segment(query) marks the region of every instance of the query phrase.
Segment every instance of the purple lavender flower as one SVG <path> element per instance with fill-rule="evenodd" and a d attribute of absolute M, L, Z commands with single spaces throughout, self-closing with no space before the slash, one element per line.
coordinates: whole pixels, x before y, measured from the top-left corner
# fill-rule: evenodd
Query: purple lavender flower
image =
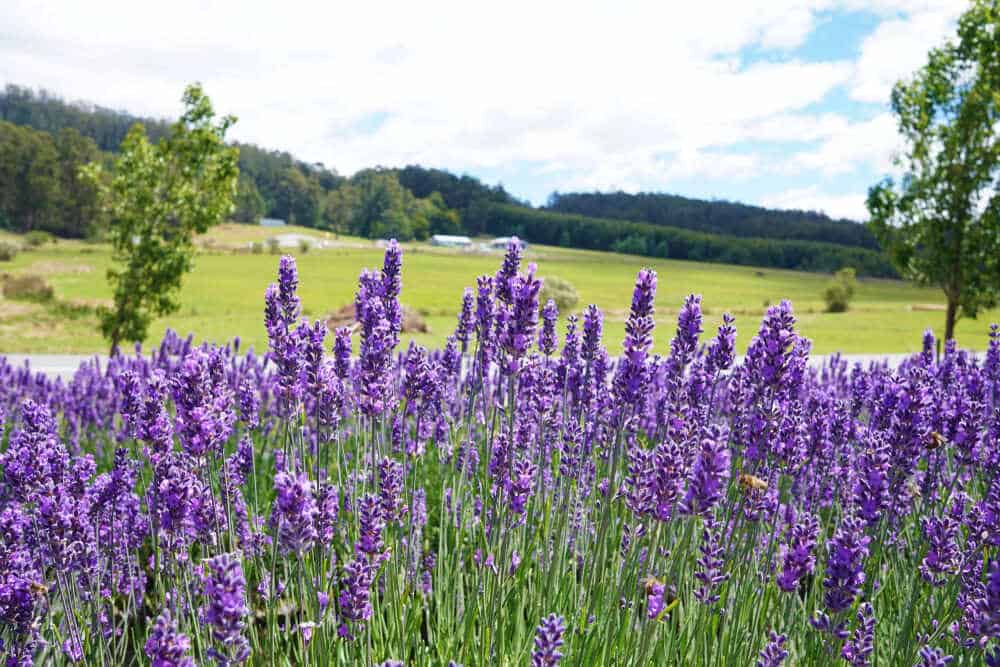
<path fill-rule="evenodd" d="M 364 554 L 373 560 L 379 560 L 383 553 L 384 545 L 382 541 L 382 533 L 385 523 L 382 517 L 380 500 L 375 496 L 365 496 L 358 500 L 357 507 L 359 518 L 359 538 L 355 545 L 355 554 L 359 557 Z"/>
<path fill-rule="evenodd" d="M 852 636 L 844 645 L 841 652 L 842 657 L 854 667 L 866 667 L 870 664 L 869 657 L 874 649 L 874 632 L 876 621 L 872 606 L 867 601 L 860 605 L 857 615 L 858 624 Z"/>
<path fill-rule="evenodd" d="M 469 343 L 473 332 L 476 326 L 476 319 L 474 309 L 474 303 L 475 297 L 472 288 L 466 288 L 463 293 L 462 304 L 458 319 L 457 325 L 454 333 L 455 339 L 461 343 L 461 351 L 463 355 L 467 352 Z"/>
<path fill-rule="evenodd" d="M 888 446 L 881 438 L 873 437 L 868 439 L 867 446 L 862 453 L 858 463 L 859 475 L 854 487 L 854 495 L 858 516 L 864 519 L 868 526 L 878 522 L 889 503 L 889 459 Z"/>
<path fill-rule="evenodd" d="M 392 351 L 396 344 L 397 335 L 393 332 L 393 325 L 388 318 L 380 289 L 381 283 L 376 280 L 374 274 L 363 272 L 359 280 L 360 288 L 356 296 L 356 303 L 361 330 L 361 337 L 357 386 L 359 393 L 359 404 L 365 414 L 371 417 L 380 416 L 388 409 L 391 396 L 391 373 Z"/>
<path fill-rule="evenodd" d="M 168 607 L 164 607 L 150 632 L 144 647 L 145 653 L 151 662 L 151 667 L 194 667 L 194 660 L 188 655 L 190 650 L 190 640 L 185 634 L 181 633 Z"/>
<path fill-rule="evenodd" d="M 385 309 L 385 317 L 389 323 L 392 334 L 392 347 L 397 346 L 402 327 L 402 309 L 398 300 L 402 287 L 402 250 L 395 239 L 391 239 L 386 248 L 381 275 L 381 294 Z"/>
<path fill-rule="evenodd" d="M 506 355 L 506 371 L 513 374 L 517 372 L 521 358 L 525 355 L 532 344 L 539 317 L 538 297 L 542 282 L 534 276 L 535 266 L 530 264 L 527 274 L 515 276 L 508 281 L 511 303 L 511 311 L 500 311 L 506 319 L 506 326 L 499 332 L 501 345 Z"/>
<path fill-rule="evenodd" d="M 603 315 L 600 309 L 596 305 L 592 304 L 585 309 L 583 316 L 583 334 L 582 345 L 580 354 L 582 359 L 589 364 L 593 362 L 596 357 L 601 345 L 602 334 L 603 330 Z"/>
<path fill-rule="evenodd" d="M 508 243 L 505 256 L 501 267 L 495 275 L 494 282 L 496 298 L 503 304 L 513 304 L 512 292 L 510 283 L 518 273 L 522 256 L 522 249 L 520 240 L 516 237 L 511 237 Z"/>
<path fill-rule="evenodd" d="M 333 347 L 336 374 L 339 379 L 343 380 L 347 378 L 350 368 L 352 348 L 351 329 L 347 327 L 338 327 L 335 332 L 334 349 Z"/>
<path fill-rule="evenodd" d="M 651 480 L 651 490 L 652 514 L 658 521 L 668 521 L 673 515 L 674 507 L 680 495 L 685 478 L 685 459 L 683 451 L 675 442 L 669 440 L 658 445 L 654 451 L 653 460 L 653 474 Z"/>
<path fill-rule="evenodd" d="M 953 661 L 953 657 L 944 653 L 941 649 L 925 646 L 920 648 L 919 653 L 919 661 L 915 667 L 945 667 Z"/>
<path fill-rule="evenodd" d="M 834 614 L 844 611 L 853 603 L 866 579 L 862 564 L 868 553 L 869 537 L 864 534 L 865 523 L 856 517 L 848 516 L 843 519 L 834 536 L 828 543 L 828 558 L 823 585 L 826 590 L 824 599 L 827 609 Z"/>
<path fill-rule="evenodd" d="M 779 305 L 769 307 L 758 333 L 751 342 L 748 348 L 745 363 L 755 381 L 763 387 L 776 388 L 780 387 L 789 364 L 791 351 L 797 339 L 794 329 L 795 320 L 790 302 L 783 300 Z"/>
<path fill-rule="evenodd" d="M 736 329 L 734 325 L 735 319 L 728 313 L 723 313 L 723 324 L 719 326 L 716 337 L 709 343 L 706 359 L 706 372 L 712 375 L 728 369 L 733 363 L 735 356 L 735 347 Z"/>
<path fill-rule="evenodd" d="M 250 379 L 244 379 L 240 384 L 237 393 L 237 398 L 241 419 L 248 429 L 256 429 L 259 425 L 259 421 L 260 399 L 257 391 Z"/>
<path fill-rule="evenodd" d="M 202 619 L 209 627 L 214 644 L 208 651 L 208 655 L 220 665 L 224 666 L 244 662 L 250 655 L 250 645 L 244 634 L 246 626 L 246 618 L 249 613 L 246 603 L 245 582 L 242 567 L 238 558 L 231 554 L 222 554 L 206 561 L 207 572 L 203 580 L 203 591 L 206 602 L 202 609 Z"/>
<path fill-rule="evenodd" d="M 728 434 L 722 429 L 714 428 L 702 440 L 700 449 L 694 463 L 689 484 L 682 506 L 686 513 L 707 516 L 725 493 L 727 483 L 730 477 L 731 454 L 728 445 Z"/>
<path fill-rule="evenodd" d="M 626 335 L 623 345 L 623 354 L 619 361 L 615 378 L 615 396 L 618 403 L 624 410 L 631 411 L 636 409 L 641 405 L 649 375 L 646 363 L 646 357 L 653 343 L 652 334 L 655 324 L 653 317 L 653 306 L 657 283 L 656 271 L 642 268 L 637 275 L 630 313 L 625 326 Z"/>
<path fill-rule="evenodd" d="M 772 630 L 769 634 L 769 641 L 760 653 L 760 658 L 756 663 L 756 667 L 779 667 L 783 664 L 785 659 L 789 656 L 789 652 L 785 647 L 787 640 L 787 636 L 783 634 L 779 634 Z"/>
<path fill-rule="evenodd" d="M 494 296 L 494 280 L 488 276 L 480 276 L 477 280 L 476 312 L 475 327 L 479 352 L 479 362 L 481 372 L 485 372 L 487 365 L 492 360 L 493 340 L 492 336 L 494 324 L 495 307 Z"/>
<path fill-rule="evenodd" d="M 385 456 L 379 464 L 379 489 L 382 520 L 388 525 L 399 520 L 405 510 L 402 494 L 403 488 L 403 465 Z"/>
<path fill-rule="evenodd" d="M 921 360 L 924 365 L 929 367 L 933 364 L 935 355 L 935 346 L 936 340 L 932 329 L 929 327 L 923 332 L 922 343 Z"/>
<path fill-rule="evenodd" d="M 779 559 L 782 564 L 781 571 L 776 579 L 777 584 L 782 591 L 791 592 L 797 589 L 802 578 L 813 573 L 816 561 L 814 552 L 819 533 L 819 522 L 815 516 L 807 512 L 803 512 L 798 516 L 797 521 L 790 529 L 789 542 L 781 546 L 779 550 Z"/>
<path fill-rule="evenodd" d="M 542 354 L 549 356 L 555 352 L 558 342 L 556 330 L 556 326 L 558 317 L 558 309 L 553 299 L 548 299 L 542 311 L 542 317 L 543 325 L 539 335 L 538 346 Z"/>
<path fill-rule="evenodd" d="M 702 331 L 701 296 L 692 294 L 688 296 L 679 312 L 676 335 L 671 342 L 671 358 L 675 369 L 682 369 L 691 361 L 697 349 L 698 339 Z"/>
<path fill-rule="evenodd" d="M 924 580 L 935 586 L 941 586 L 948 582 L 945 575 L 955 572 L 960 561 L 959 554 L 958 537 L 962 522 L 961 513 L 956 517 L 954 513 L 949 512 L 942 518 L 932 517 L 921 517 L 921 526 L 925 537 L 929 544 L 929 550 L 919 566 L 920 574 Z"/>
<path fill-rule="evenodd" d="M 528 500 L 533 489 L 537 468 L 530 459 L 522 458 L 514 463 L 514 470 L 510 485 L 510 509 L 516 515 L 524 514 Z"/>
<path fill-rule="evenodd" d="M 647 599 L 647 615 L 649 619 L 658 620 L 666 608 L 666 602 L 665 598 L 666 588 L 664 584 L 658 581 L 653 581 L 646 587 Z"/>
<path fill-rule="evenodd" d="M 715 604 L 720 598 L 716 591 L 719 585 L 729 579 L 729 574 L 723 572 L 723 552 L 720 542 L 718 529 L 712 520 L 706 520 L 699 549 L 701 556 L 697 561 L 699 568 L 693 576 L 702 583 L 695 591 L 695 597 L 704 604 L 709 606 Z"/>
<path fill-rule="evenodd" d="M 277 531 L 278 541 L 284 553 L 301 555 L 312 548 L 318 536 L 315 524 L 319 513 L 314 496 L 314 485 L 304 472 L 294 473 L 279 470 L 274 477 L 274 485 L 276 496 L 270 519 L 271 527 Z"/>
<path fill-rule="evenodd" d="M 338 630 L 340 636 L 350 640 L 354 637 L 353 630 L 358 624 L 362 624 L 371 618 L 372 610 L 370 598 L 371 586 L 375 579 L 376 567 L 363 557 L 357 557 L 345 564 L 338 600 L 341 620 Z"/>
<path fill-rule="evenodd" d="M 553 667 L 559 664 L 563 654 L 557 650 L 564 644 L 563 635 L 566 629 L 564 617 L 551 614 L 543 620 L 536 629 L 535 648 L 532 654 L 532 667 Z"/>

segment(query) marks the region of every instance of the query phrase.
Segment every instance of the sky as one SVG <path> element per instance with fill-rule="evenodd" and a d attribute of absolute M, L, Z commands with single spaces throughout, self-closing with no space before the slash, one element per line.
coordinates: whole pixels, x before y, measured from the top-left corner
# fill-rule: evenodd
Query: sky
<path fill-rule="evenodd" d="M 347 176 L 364 167 L 418 164 L 476 176 L 539 205 L 554 191 L 656 191 L 807 210 L 863 221 L 867 188 L 892 171 L 898 139 L 888 102 L 892 84 L 923 65 L 928 50 L 952 36 L 963 0 L 809 0 L 509 1 L 334 2 L 173 0 L 169 3 L 5 0 L 0 26 L 0 81 L 50 90 L 66 98 L 158 117 L 177 117 L 184 85 L 200 80 L 219 111 L 239 117 L 231 137 L 322 163 Z"/>

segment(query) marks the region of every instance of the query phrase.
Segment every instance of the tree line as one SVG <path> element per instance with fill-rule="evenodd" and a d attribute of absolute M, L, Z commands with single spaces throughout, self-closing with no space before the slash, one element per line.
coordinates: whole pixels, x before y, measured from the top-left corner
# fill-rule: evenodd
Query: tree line
<path fill-rule="evenodd" d="M 71 128 L 63 128 L 53 135 L 0 120 L 0 227 L 24 232 L 40 230 L 64 237 L 85 237 L 91 235 L 98 218 L 96 188 L 78 177 L 80 168 L 103 157 L 94 141 Z"/>
<path fill-rule="evenodd" d="M 538 243 L 585 249 L 622 252 L 653 257 L 824 272 L 833 272 L 845 266 L 855 267 L 859 275 L 879 277 L 894 277 L 896 273 L 892 266 L 879 252 L 870 249 L 813 241 L 749 238 L 705 233 L 653 224 L 605 219 L 533 209 L 503 204 L 490 204 L 485 212 L 486 232 L 500 234 L 512 233 Z"/>
<path fill-rule="evenodd" d="M 517 234 L 533 242 L 662 257 L 831 272 L 849 264 L 863 275 L 894 276 L 865 227 L 848 221 L 835 221 L 817 213 L 775 211 L 725 202 L 707 202 L 669 195 L 610 193 L 553 194 L 547 208 L 537 209 L 509 194 L 502 185 L 490 186 L 472 176 L 418 166 L 364 169 L 348 179 L 324 165 L 306 163 L 285 152 L 268 150 L 248 143 L 237 143 L 239 172 L 232 218 L 253 224 L 263 217 L 279 218 L 295 224 L 370 238 L 426 239 L 430 234 Z M 61 236 L 82 237 L 102 232 L 94 202 L 94 187 L 76 178 L 80 166 L 92 161 L 109 162 L 121 147 L 130 127 L 139 121 L 152 144 L 169 135 L 171 125 L 164 120 L 144 119 L 102 107 L 65 102 L 50 93 L 9 85 L 0 95 L 0 149 L 0 225 L 18 231 L 42 229 Z"/>
<path fill-rule="evenodd" d="M 554 212 L 578 214 L 598 218 L 616 219 L 689 229 L 696 231 L 745 237 L 787 239 L 824 242 L 875 249 L 879 247 L 874 234 L 862 224 L 845 219 L 835 220 L 820 212 L 793 210 L 773 210 L 734 202 L 697 200 L 670 194 L 644 192 L 632 194 L 619 191 L 611 193 L 552 193 L 545 208 Z"/>

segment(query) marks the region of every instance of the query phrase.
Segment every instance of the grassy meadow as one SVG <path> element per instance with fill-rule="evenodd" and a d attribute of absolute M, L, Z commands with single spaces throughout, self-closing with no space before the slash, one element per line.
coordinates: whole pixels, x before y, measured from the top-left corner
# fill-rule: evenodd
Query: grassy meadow
<path fill-rule="evenodd" d="M 849 313 L 825 314 L 821 294 L 830 276 L 798 272 L 667 260 L 532 245 L 526 254 L 527 261 L 538 263 L 540 276 L 554 275 L 572 282 L 581 297 L 577 309 L 596 302 L 606 313 L 606 337 L 611 350 L 620 345 L 636 271 L 646 264 L 658 273 L 656 351 L 664 351 L 673 329 L 671 320 L 687 293 L 702 293 L 707 329 L 715 327 L 726 310 L 736 315 L 740 350 L 748 343 L 767 305 L 788 297 L 793 303 L 802 334 L 813 339 L 814 352 L 878 353 L 907 352 L 919 349 L 922 330 L 931 325 L 939 335 L 943 325 L 943 301 L 939 290 L 919 288 L 903 281 L 861 280 Z M 63 240 L 19 253 L 13 261 L 0 263 L 0 273 L 39 275 L 53 287 L 56 299 L 48 305 L 0 298 L 0 352 L 90 353 L 106 351 L 92 308 L 110 300 L 105 274 L 111 260 L 108 246 Z M 231 224 L 218 227 L 200 239 L 194 271 L 186 277 L 181 295 L 182 310 L 153 324 L 148 342 L 156 343 L 168 327 L 203 340 L 222 342 L 237 334 L 245 345 L 262 351 L 267 343 L 262 318 L 264 288 L 276 276 L 277 256 L 248 253 L 249 242 L 263 242 L 277 230 Z M 422 313 L 431 332 L 409 336 L 426 345 L 440 345 L 452 330 L 464 286 L 474 286 L 476 276 L 497 271 L 502 253 L 473 253 L 432 247 L 422 243 L 405 245 L 402 303 Z M 300 233 L 331 241 L 333 247 L 283 251 L 297 256 L 305 315 L 320 318 L 352 301 L 360 269 L 380 266 L 383 252 L 370 241 L 290 227 L 280 233 Z M 983 350 L 990 321 L 1000 318 L 1000 311 L 990 311 L 975 320 L 962 320 L 957 328 L 960 345 Z"/>

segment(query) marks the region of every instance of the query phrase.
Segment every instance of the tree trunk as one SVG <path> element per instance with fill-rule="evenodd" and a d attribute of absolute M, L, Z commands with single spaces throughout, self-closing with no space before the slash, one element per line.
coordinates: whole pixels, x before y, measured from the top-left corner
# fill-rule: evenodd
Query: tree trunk
<path fill-rule="evenodd" d="M 945 330 L 944 341 L 952 340 L 954 337 L 954 330 L 957 317 L 958 303 L 958 298 L 948 294 L 947 302 Z"/>

